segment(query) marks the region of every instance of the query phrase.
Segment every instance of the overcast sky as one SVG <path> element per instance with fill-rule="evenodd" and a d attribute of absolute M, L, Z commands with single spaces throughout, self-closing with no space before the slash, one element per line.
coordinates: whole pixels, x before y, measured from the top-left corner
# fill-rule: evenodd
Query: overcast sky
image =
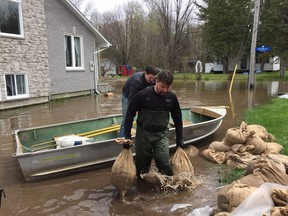
<path fill-rule="evenodd" d="M 84 0 L 85 2 L 89 2 L 89 1 L 93 2 L 93 6 L 97 9 L 97 11 L 101 13 L 103 12 L 115 10 L 114 9 L 118 7 L 116 6 L 122 5 L 129 2 L 127 1 L 129 0 Z"/>

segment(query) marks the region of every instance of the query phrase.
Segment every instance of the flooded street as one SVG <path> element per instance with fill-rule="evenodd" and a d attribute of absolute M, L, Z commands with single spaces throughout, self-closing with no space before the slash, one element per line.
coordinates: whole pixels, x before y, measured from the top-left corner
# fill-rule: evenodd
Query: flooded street
<path fill-rule="evenodd" d="M 103 95 L 97 95 L 66 99 L 45 104 L 4 111 L 0 111 L 0 187 L 4 188 L 7 197 L 2 199 L 2 205 L 0 211 L 1 216 L 17 216 L 54 215 L 60 216 L 69 215 L 86 216 L 127 215 L 188 215 L 194 208 L 216 204 L 217 191 L 220 167 L 204 159 L 200 156 L 196 156 L 192 161 L 197 179 L 204 183 L 193 191 L 158 191 L 141 182 L 136 184 L 127 195 L 127 203 L 120 202 L 117 190 L 111 184 L 111 166 L 92 170 L 58 178 L 30 183 L 25 182 L 19 164 L 12 156 L 14 150 L 12 131 L 17 129 L 44 125 L 121 113 L 121 88 L 125 81 L 109 81 L 115 89 L 114 95 L 107 97 Z M 175 81 L 172 90 L 177 94 L 181 107 L 188 107 L 193 105 L 228 106 L 227 114 L 219 130 L 208 138 L 193 144 L 201 150 L 215 140 L 221 140 L 224 136 L 227 129 L 234 126 L 239 126 L 242 120 L 243 110 L 267 103 L 280 92 L 288 92 L 288 82 L 257 82 L 254 92 L 247 91 L 246 81 L 234 81 L 231 96 L 228 92 L 231 83 L 227 81 Z"/>

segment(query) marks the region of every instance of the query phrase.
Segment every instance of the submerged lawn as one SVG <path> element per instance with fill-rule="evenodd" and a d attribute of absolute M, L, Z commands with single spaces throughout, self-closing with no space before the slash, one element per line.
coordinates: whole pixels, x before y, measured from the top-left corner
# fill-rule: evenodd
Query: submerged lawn
<path fill-rule="evenodd" d="M 288 99 L 274 98 L 271 103 L 257 107 L 253 107 L 253 109 L 245 110 L 244 118 L 247 124 L 256 124 L 261 125 L 266 128 L 267 131 L 274 136 L 277 143 L 281 144 L 284 148 L 282 154 L 288 155 L 288 103 Z"/>

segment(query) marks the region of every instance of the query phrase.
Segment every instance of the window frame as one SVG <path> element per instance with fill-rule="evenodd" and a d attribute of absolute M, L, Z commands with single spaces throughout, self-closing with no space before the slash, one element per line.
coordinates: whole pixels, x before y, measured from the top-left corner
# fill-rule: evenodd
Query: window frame
<path fill-rule="evenodd" d="M 84 63 L 84 49 L 83 36 L 81 35 L 77 35 L 65 34 L 64 37 L 64 44 L 65 62 L 65 66 L 67 71 L 76 71 L 85 70 Z M 70 37 L 71 39 L 71 45 L 70 50 L 75 47 L 75 38 L 79 38 L 80 52 L 80 66 L 75 66 L 76 64 L 75 52 L 70 53 L 72 60 L 72 66 L 67 66 L 67 56 L 66 54 L 67 50 L 66 45 L 67 47 L 66 41 L 66 37 Z"/>
<path fill-rule="evenodd" d="M 18 4 L 18 8 L 19 18 L 18 23 L 19 21 L 20 34 L 16 34 L 1 32 L 0 30 L 0 36 L 14 38 L 24 38 L 24 26 L 23 21 L 22 4 L 22 0 L 4 0 L 8 2 L 16 3 Z"/>
<path fill-rule="evenodd" d="M 28 98 L 29 96 L 28 78 L 27 74 L 21 73 L 6 73 L 8 74 L 4 74 L 5 87 L 6 99 L 8 100 L 12 100 Z M 7 83 L 6 76 L 9 75 L 13 75 L 13 78 L 15 87 L 16 95 L 9 96 L 7 90 Z M 24 76 L 24 82 L 25 94 L 18 94 L 17 91 L 17 76 L 21 76 L 19 75 Z"/>

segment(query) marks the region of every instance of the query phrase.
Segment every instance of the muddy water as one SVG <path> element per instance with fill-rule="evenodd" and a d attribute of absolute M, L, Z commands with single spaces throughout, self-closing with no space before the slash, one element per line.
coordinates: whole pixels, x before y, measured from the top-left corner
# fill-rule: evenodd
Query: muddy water
<path fill-rule="evenodd" d="M 16 129 L 49 124 L 121 113 L 121 87 L 124 81 L 111 81 L 111 85 L 116 89 L 113 96 L 107 97 L 101 96 L 89 96 L 70 99 L 57 102 L 10 110 L 0 112 L 0 186 L 4 188 L 6 193 L 6 198 L 2 199 L 1 216 L 16 215 L 26 216 L 37 215 L 78 215 L 82 216 L 93 215 L 186 215 L 195 208 L 215 204 L 219 177 L 221 173 L 219 166 L 209 162 L 198 156 L 194 157 L 192 162 L 195 170 L 196 177 L 204 183 L 192 191 L 160 191 L 141 182 L 136 184 L 127 195 L 127 203 L 120 202 L 118 193 L 111 184 L 110 177 L 111 166 L 103 168 L 79 173 L 73 175 L 26 184 L 17 161 L 12 157 L 13 147 L 12 131 Z M 288 92 L 288 86 L 286 82 L 258 82 L 253 93 L 247 90 L 246 82 L 233 82 L 232 94 L 228 94 L 230 82 L 224 81 L 209 81 L 203 82 L 181 81 L 173 83 L 173 90 L 178 96 L 181 106 L 202 105 L 209 105 L 213 106 L 220 105 L 229 106 L 227 114 L 220 129 L 212 136 L 194 144 L 200 151 L 213 141 L 222 139 L 227 129 L 238 124 L 242 121 L 242 114 L 244 109 L 267 103 L 279 92 Z"/>

